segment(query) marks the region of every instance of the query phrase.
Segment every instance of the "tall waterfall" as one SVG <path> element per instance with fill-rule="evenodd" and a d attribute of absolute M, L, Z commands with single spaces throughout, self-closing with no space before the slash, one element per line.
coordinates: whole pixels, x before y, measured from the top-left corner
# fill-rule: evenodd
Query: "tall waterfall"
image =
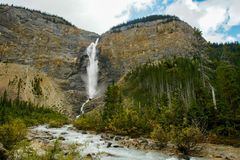
<path fill-rule="evenodd" d="M 97 94 L 97 90 L 98 76 L 98 70 L 99 72 L 98 65 L 98 61 L 96 53 L 97 53 L 96 48 L 96 47 L 98 43 L 98 39 L 94 42 L 96 43 L 91 43 L 88 47 L 86 51 L 89 59 L 89 62 L 87 68 L 87 90 L 89 99 L 90 99 L 94 98 Z"/>
<path fill-rule="evenodd" d="M 86 52 L 88 56 L 89 61 L 87 67 L 87 78 L 85 80 L 88 97 L 88 98 L 82 105 L 80 110 L 80 114 L 84 114 L 84 107 L 92 98 L 96 97 L 98 93 L 97 89 L 98 79 L 98 72 L 99 70 L 98 65 L 97 52 L 96 47 L 98 43 L 98 39 L 94 42 L 96 43 L 92 43 L 87 47 Z M 77 119 L 80 115 L 76 117 Z"/>

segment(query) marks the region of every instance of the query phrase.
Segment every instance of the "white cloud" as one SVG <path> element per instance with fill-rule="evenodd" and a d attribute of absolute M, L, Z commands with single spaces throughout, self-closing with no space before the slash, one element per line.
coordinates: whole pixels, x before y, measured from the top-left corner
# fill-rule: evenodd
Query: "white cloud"
<path fill-rule="evenodd" d="M 199 26 L 203 32 L 213 32 L 217 31 L 220 26 L 225 22 L 227 17 L 226 16 L 226 10 L 220 7 L 215 7 L 209 6 L 211 7 L 206 8 L 205 14 L 201 17 L 199 18 L 198 23 Z"/>
<path fill-rule="evenodd" d="M 233 42 L 237 41 L 237 39 L 231 36 L 225 35 L 227 34 L 219 33 L 209 33 L 205 35 L 203 35 L 208 41 L 213 42 L 221 43 L 228 42 Z"/>
<path fill-rule="evenodd" d="M 137 0 L 133 1 L 133 7 L 137 9 L 138 11 L 147 9 L 148 7 L 152 5 L 155 1 L 156 0 Z"/>
<path fill-rule="evenodd" d="M 226 38 L 226 42 L 236 42 L 238 40 L 236 38 L 231 36 L 227 36 Z"/>
<path fill-rule="evenodd" d="M 217 33 L 211 33 L 207 34 L 203 34 L 203 35 L 208 41 L 220 43 L 223 42 L 225 42 L 225 38 L 223 34 Z"/>
<path fill-rule="evenodd" d="M 237 38 L 239 38 L 240 40 L 240 34 L 237 34 Z"/>
<path fill-rule="evenodd" d="M 232 2 L 233 3 L 230 3 L 228 8 L 230 9 L 228 11 L 230 19 L 228 23 L 229 26 L 233 26 L 239 24 L 240 24 L 240 1 L 238 0 L 228 0 Z"/>
<path fill-rule="evenodd" d="M 0 3 L 5 3 L 12 4 L 29 8 L 43 11 L 61 16 L 80 28 L 96 32 L 100 34 L 106 31 L 111 27 L 116 24 L 121 23 L 129 19 L 131 10 L 135 9 L 139 11 L 144 10 L 152 6 L 155 2 L 155 0 L 121 0 L 117 1 L 113 0 L 58 0 L 17 0 L 19 1 L 13 0 L 4 0 Z"/>
<path fill-rule="evenodd" d="M 175 15 L 179 17 L 183 20 L 187 22 L 192 25 L 192 26 L 197 27 L 199 26 L 197 21 L 196 20 L 200 18 L 202 14 L 204 14 L 196 4 L 190 0 L 178 0 L 168 6 L 167 7 L 165 11 L 165 14 Z"/>
<path fill-rule="evenodd" d="M 166 8 L 165 13 L 168 14 L 172 14 L 177 16 L 191 25 L 198 28 L 203 31 L 203 35 L 208 41 L 215 42 L 221 42 L 232 41 L 237 40 L 233 37 L 227 35 L 227 31 L 233 26 L 240 24 L 240 0 L 207 0 L 203 2 L 194 2 L 191 0 L 176 0 Z M 220 28 L 224 28 L 224 31 L 219 33 Z"/>

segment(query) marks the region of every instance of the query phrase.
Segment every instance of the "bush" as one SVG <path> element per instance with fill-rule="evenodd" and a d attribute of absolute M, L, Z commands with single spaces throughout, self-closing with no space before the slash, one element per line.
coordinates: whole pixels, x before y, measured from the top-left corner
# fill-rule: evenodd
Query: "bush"
<path fill-rule="evenodd" d="M 46 154 L 42 156 L 38 156 L 40 157 L 37 159 L 50 160 L 75 160 L 80 159 L 80 155 L 76 145 L 71 145 L 66 148 L 63 149 L 62 143 L 59 142 L 61 141 L 56 140 L 53 145 L 53 146 L 48 147 L 46 151 Z M 65 151 L 64 150 L 66 150 L 67 150 L 67 154 L 63 152 Z"/>
<path fill-rule="evenodd" d="M 108 124 L 107 129 L 111 131 L 115 134 L 126 135 L 133 137 L 137 137 L 142 136 L 148 134 L 151 126 L 150 125 L 147 119 L 140 113 L 135 109 L 128 106 L 128 107 L 123 109 L 122 112 L 120 112 L 114 116 Z"/>
<path fill-rule="evenodd" d="M 49 123 L 49 127 L 52 128 L 59 128 L 66 124 L 66 121 L 62 120 L 50 120 Z"/>
<path fill-rule="evenodd" d="M 37 152 L 30 147 L 30 142 L 29 142 L 25 140 L 24 140 L 20 142 L 15 145 L 8 154 L 9 159 L 26 160 L 35 160 L 40 159 L 38 155 L 37 156 Z"/>
<path fill-rule="evenodd" d="M 4 124 L 0 126 L 0 142 L 3 144 L 6 149 L 10 149 L 18 142 L 24 139 L 27 133 L 26 126 L 22 120 L 17 119 L 5 124 Z"/>
<path fill-rule="evenodd" d="M 37 151 L 31 147 L 29 142 L 25 141 L 23 141 L 17 144 L 9 153 L 9 159 L 26 160 L 73 160 L 80 159 L 80 155 L 76 145 L 72 145 L 68 146 L 63 149 L 63 147 L 61 143 L 58 140 L 54 142 L 55 143 L 51 146 L 46 146 L 48 147 L 44 148 L 45 153 L 40 155 L 39 155 Z"/>
<path fill-rule="evenodd" d="M 101 117 L 100 113 L 95 110 L 95 111 L 90 112 L 86 114 L 82 115 L 76 120 L 73 123 L 73 124 L 77 129 L 84 130 L 97 130 L 97 131 L 101 130 L 101 126 L 102 122 L 101 121 Z"/>
<path fill-rule="evenodd" d="M 190 150 L 192 150 L 196 145 L 196 144 L 200 142 L 202 135 L 201 130 L 200 132 L 199 128 L 189 127 L 188 127 L 180 129 L 172 128 L 171 133 L 171 138 L 172 142 L 176 145 L 178 150 L 183 153 L 186 154 L 188 154 Z"/>
<path fill-rule="evenodd" d="M 155 140 L 159 142 L 159 147 L 164 147 L 166 146 L 169 139 L 168 135 L 165 131 L 160 125 L 156 125 L 153 130 L 150 134 L 150 137 Z"/>

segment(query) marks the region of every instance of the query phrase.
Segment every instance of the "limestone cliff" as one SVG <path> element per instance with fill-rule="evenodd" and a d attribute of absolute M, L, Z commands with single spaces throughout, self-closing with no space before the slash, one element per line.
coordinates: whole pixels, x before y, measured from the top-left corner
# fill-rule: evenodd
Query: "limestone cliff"
<path fill-rule="evenodd" d="M 31 101 L 38 104 L 52 107 L 59 111 L 68 115 L 75 115 L 80 111 L 80 107 L 87 98 L 85 86 L 83 78 L 86 73 L 86 67 L 88 63 L 88 57 L 85 52 L 88 45 L 100 37 L 100 41 L 98 46 L 99 72 L 99 86 L 103 88 L 113 81 L 118 81 L 127 71 L 136 66 L 145 63 L 150 60 L 153 61 L 166 57 L 185 56 L 193 56 L 202 52 L 206 42 L 199 33 L 186 23 L 175 17 L 163 16 L 160 19 L 144 18 L 148 21 L 134 21 L 134 23 L 121 25 L 114 27 L 109 31 L 100 36 L 94 33 L 79 29 L 62 18 L 37 11 L 12 6 L 0 5 L 0 71 L 0 94 L 7 90 L 13 98 L 19 95 L 22 99 Z M 102 105 L 102 97 L 100 97 L 85 106 L 86 111 L 89 111 L 97 105 Z M 41 90 L 41 94 L 36 94 L 36 85 L 33 83 L 37 83 L 37 88 Z M 20 80 L 22 85 L 19 92 L 17 85 Z"/>
<path fill-rule="evenodd" d="M 125 24 L 114 27 L 109 31 L 105 33 L 101 36 L 99 47 L 102 56 L 108 57 L 111 63 L 114 68 L 115 72 L 114 78 L 118 79 L 119 78 L 130 69 L 137 65 L 145 63 L 150 60 L 153 61 L 161 59 L 166 57 L 185 56 L 193 56 L 203 51 L 206 42 L 201 36 L 196 29 L 194 29 L 189 25 L 176 17 L 170 16 L 151 16 L 145 18 Z"/>
<path fill-rule="evenodd" d="M 73 115 L 71 105 L 68 101 L 60 87 L 57 85 L 55 80 L 48 76 L 44 73 L 38 71 L 31 67 L 27 65 L 23 65 L 10 63 L 0 63 L 0 95 L 2 95 L 6 89 L 8 97 L 14 99 L 18 97 L 23 100 L 32 102 L 40 106 L 49 107 L 56 111 L 70 116 Z"/>
<path fill-rule="evenodd" d="M 47 77 L 52 79 L 51 83 L 56 84 L 58 90 L 61 90 L 65 98 L 60 101 L 67 101 L 64 105 L 60 103 L 62 108 L 72 108 L 74 113 L 78 111 L 82 103 L 86 100 L 85 86 L 81 77 L 84 73 L 86 69 L 84 68 L 87 63 L 86 57 L 84 52 L 87 46 L 99 36 L 97 34 L 80 29 L 72 25 L 65 20 L 59 17 L 23 8 L 4 5 L 0 5 L 0 62 L 5 63 L 13 63 L 32 67 L 35 71 L 33 72 L 45 73 Z M 15 72 L 23 72 L 16 64 L 15 68 Z M 52 98 L 53 102 L 59 100 L 51 96 L 48 98 Z M 55 93 L 55 88 L 51 88 L 51 92 Z M 32 99 L 31 97 L 25 96 L 25 99 Z M 45 105 L 53 105 L 46 101 Z M 8 84 L 8 79 L 4 79 L 5 83 Z M 5 77 L 4 72 L 3 74 L 1 78 Z M 49 95 L 41 95 L 43 97 Z M 102 62 L 100 66 L 103 66 Z"/>

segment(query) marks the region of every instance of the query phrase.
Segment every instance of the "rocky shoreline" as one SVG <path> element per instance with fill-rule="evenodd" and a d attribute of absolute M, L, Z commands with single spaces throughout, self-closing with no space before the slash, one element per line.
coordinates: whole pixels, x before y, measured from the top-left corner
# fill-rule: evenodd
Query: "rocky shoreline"
<path fill-rule="evenodd" d="M 180 158 L 188 159 L 190 157 L 188 156 L 207 158 L 205 159 L 222 160 L 239 160 L 240 158 L 240 148 L 236 148 L 231 146 L 215 144 L 205 143 L 198 144 L 195 148 L 192 149 L 189 156 L 184 155 L 178 151 L 176 147 L 172 144 L 168 143 L 166 147 L 162 147 L 159 143 L 150 139 L 144 138 L 143 137 L 137 138 L 131 138 L 127 136 L 115 136 L 111 134 L 102 134 L 103 139 L 115 140 L 116 141 L 121 145 L 122 145 L 128 148 L 131 148 L 143 150 L 154 150 L 159 151 L 170 156 L 174 156 L 174 155 Z"/>
<path fill-rule="evenodd" d="M 185 156 L 178 152 L 174 145 L 170 144 L 163 148 L 160 147 L 158 143 L 150 139 L 144 138 L 131 138 L 127 136 L 120 136 L 107 133 L 97 134 L 95 132 L 87 131 L 82 131 L 78 130 L 71 126 L 63 129 L 49 129 L 45 126 L 41 128 L 37 127 L 29 128 L 28 140 L 31 141 L 31 146 L 41 154 L 44 154 L 44 146 L 51 145 L 54 141 L 58 140 L 62 142 L 66 142 L 63 147 L 67 150 L 69 144 L 76 144 L 81 148 L 82 144 L 88 143 L 88 146 L 84 149 L 80 149 L 84 154 L 84 156 L 94 160 L 97 157 L 107 157 L 106 159 L 113 156 L 119 149 L 119 152 L 126 152 L 123 150 L 129 150 L 129 152 L 136 151 L 140 151 L 146 153 L 154 153 L 154 159 L 160 155 L 155 155 L 156 154 L 163 154 L 167 159 L 172 157 L 175 159 L 192 159 L 194 160 L 199 159 L 222 160 L 240 160 L 240 148 L 236 148 L 229 146 L 208 144 L 206 143 L 200 144 L 191 152 L 189 156 Z M 143 154 L 141 153 L 135 153 L 138 154 Z M 100 147 L 105 146 L 102 148 Z"/>

